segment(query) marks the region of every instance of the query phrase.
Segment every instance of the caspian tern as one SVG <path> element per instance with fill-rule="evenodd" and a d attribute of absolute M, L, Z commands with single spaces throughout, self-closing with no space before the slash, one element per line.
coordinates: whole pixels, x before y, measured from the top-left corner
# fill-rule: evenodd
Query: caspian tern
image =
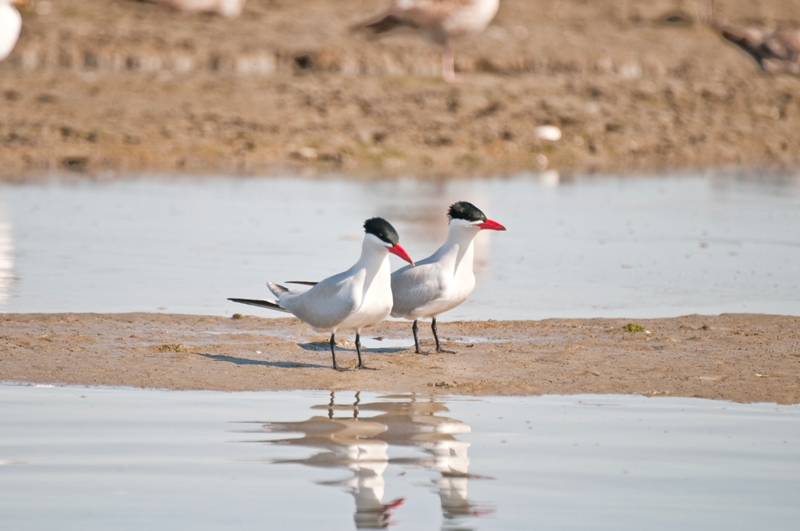
<path fill-rule="evenodd" d="M 442 48 L 442 73 L 444 80 L 451 81 L 455 80 L 454 59 L 452 39 L 471 34 L 479 33 L 485 29 L 497 13 L 499 6 L 499 0 L 391 0 L 389 7 L 379 14 L 353 28 L 369 30 L 376 36 L 395 29 L 404 27 L 416 30 L 424 37 Z"/>
<path fill-rule="evenodd" d="M 18 39 L 21 30 L 22 20 L 20 13 L 11 4 L 24 5 L 27 0 L 0 0 L 0 61 L 6 58 L 12 51 Z"/>
<path fill-rule="evenodd" d="M 330 333 L 330 347 L 333 359 L 333 368 L 338 369 L 335 353 L 335 335 L 338 330 L 356 330 L 355 344 L 358 356 L 358 368 L 366 368 L 362 362 L 360 336 L 361 330 L 380 322 L 390 315 L 393 302 L 391 289 L 389 253 L 394 254 L 413 265 L 413 260 L 400 245 L 398 235 L 392 225 L 382 218 L 376 217 L 364 221 L 365 235 L 359 260 L 348 270 L 316 283 L 300 283 L 313 285 L 310 290 L 298 292 L 271 282 L 266 283 L 277 299 L 275 302 L 261 300 L 230 298 L 234 302 L 253 305 L 290 313 L 309 325 L 316 331 Z"/>
<path fill-rule="evenodd" d="M 394 272 L 391 276 L 391 284 L 394 301 L 391 316 L 414 320 L 412 327 L 416 353 L 421 353 L 417 334 L 418 330 L 418 318 L 432 318 L 432 327 L 437 352 L 446 352 L 441 347 L 437 332 L 436 317 L 458 306 L 470 295 L 475 286 L 475 278 L 473 272 L 474 248 L 474 239 L 481 230 L 507 230 L 503 225 L 486 217 L 482 211 L 470 203 L 462 201 L 450 206 L 448 213 L 450 219 L 447 240 L 432 256 L 418 262 L 414 268 L 406 266 Z"/>

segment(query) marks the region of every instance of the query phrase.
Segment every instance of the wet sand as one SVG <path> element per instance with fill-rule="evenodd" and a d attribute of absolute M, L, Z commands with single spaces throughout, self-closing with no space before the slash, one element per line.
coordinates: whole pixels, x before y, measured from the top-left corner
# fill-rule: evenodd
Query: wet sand
<path fill-rule="evenodd" d="M 308 389 L 416 392 L 475 395 L 517 395 L 603 393 L 682 396 L 749 402 L 772 402 L 791 404 L 800 402 L 800 317 L 736 314 L 629 321 L 618 319 L 557 319 L 538 321 L 441 322 L 438 327 L 445 346 L 456 354 L 433 353 L 429 326 L 420 326 L 426 355 L 414 354 L 409 322 L 386 322 L 364 333 L 365 338 L 381 337 L 389 346 L 364 350 L 365 364 L 376 370 L 355 370 L 356 358 L 351 334 L 340 334 L 341 345 L 338 358 L 345 371 L 333 371 L 326 336 L 316 334 L 295 319 L 235 318 L 136 313 L 130 314 L 7 314 L 0 317 L 0 381 L 85 385 L 103 385 L 174 389 L 202 389 L 231 391 Z M 641 332 L 626 329 L 629 323 L 641 325 Z"/>
<path fill-rule="evenodd" d="M 754 64 L 697 19 L 698 3 L 673 0 L 625 1 L 504 0 L 492 28 L 457 44 L 457 65 L 464 82 L 450 85 L 438 78 L 439 51 L 415 37 L 404 34 L 373 42 L 348 32 L 348 27 L 377 11 L 382 3 L 369 0 L 334 2 L 327 0 L 250 0 L 240 19 L 180 15 L 161 5 L 122 0 L 61 0 L 47 3 L 49 14 L 34 6 L 24 10 L 24 29 L 16 50 L 0 67 L 0 179 L 23 180 L 64 172 L 103 177 L 142 172 L 161 174 L 341 174 L 365 177 L 389 175 L 451 176 L 504 174 L 552 169 L 568 173 L 623 173 L 690 170 L 707 167 L 794 170 L 800 166 L 800 77 L 763 75 Z M 798 26 L 796 2 L 788 0 L 717 2 L 718 14 L 736 26 Z M 564 135 L 557 143 L 537 138 L 536 126 L 556 125 Z"/>

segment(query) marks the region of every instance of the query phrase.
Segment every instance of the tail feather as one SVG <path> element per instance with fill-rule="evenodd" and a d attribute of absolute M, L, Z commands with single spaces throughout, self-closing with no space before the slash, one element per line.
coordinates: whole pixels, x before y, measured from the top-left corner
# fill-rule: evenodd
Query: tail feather
<path fill-rule="evenodd" d="M 282 285 L 270 282 L 267 282 L 267 286 L 274 295 L 279 298 L 284 294 L 289 292 L 289 289 Z"/>
<path fill-rule="evenodd" d="M 376 35 L 382 34 L 403 26 L 411 27 L 415 26 L 409 21 L 392 14 L 384 14 L 364 22 L 355 25 L 351 27 L 351 31 L 357 31 L 368 30 L 371 34 Z"/>
<path fill-rule="evenodd" d="M 287 281 L 284 283 L 292 284 L 314 286 L 318 284 L 318 282 L 312 281 Z"/>
<path fill-rule="evenodd" d="M 246 304 L 270 309 L 285 312 L 292 313 L 275 303 L 270 301 L 250 299 L 234 298 L 228 298 L 228 300 L 238 303 Z"/>

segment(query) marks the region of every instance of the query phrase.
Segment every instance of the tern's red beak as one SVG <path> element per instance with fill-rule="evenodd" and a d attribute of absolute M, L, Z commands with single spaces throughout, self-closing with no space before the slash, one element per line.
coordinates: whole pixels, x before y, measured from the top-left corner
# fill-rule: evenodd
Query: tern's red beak
<path fill-rule="evenodd" d="M 412 259 L 399 243 L 392 246 L 387 246 L 390 253 L 394 254 L 404 260 L 408 262 L 412 265 L 415 265 Z"/>
<path fill-rule="evenodd" d="M 499 223 L 490 219 L 488 219 L 484 222 L 477 225 L 482 229 L 494 230 L 501 231 L 507 231 L 506 227 Z"/>

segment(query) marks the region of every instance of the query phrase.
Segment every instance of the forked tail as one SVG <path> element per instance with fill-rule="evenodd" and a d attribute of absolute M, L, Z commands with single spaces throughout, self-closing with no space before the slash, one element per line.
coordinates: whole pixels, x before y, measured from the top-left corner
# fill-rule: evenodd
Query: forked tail
<path fill-rule="evenodd" d="M 269 289 L 276 297 L 280 299 L 280 297 L 289 292 L 289 289 L 282 285 L 271 282 L 266 282 Z"/>
<path fill-rule="evenodd" d="M 275 303 L 270 301 L 250 299 L 234 298 L 228 298 L 228 300 L 238 303 L 246 304 L 270 309 L 287 313 L 292 313 Z"/>

